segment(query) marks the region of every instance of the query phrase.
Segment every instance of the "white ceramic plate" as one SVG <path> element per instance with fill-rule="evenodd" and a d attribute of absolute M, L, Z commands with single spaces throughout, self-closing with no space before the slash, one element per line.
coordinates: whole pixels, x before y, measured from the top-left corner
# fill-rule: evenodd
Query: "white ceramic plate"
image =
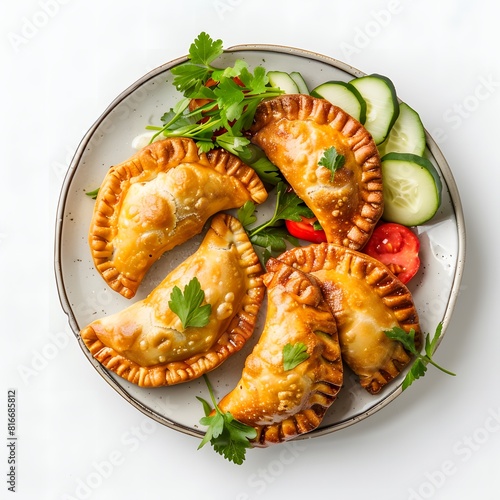
<path fill-rule="evenodd" d="M 98 317 L 113 313 L 127 307 L 131 302 L 109 289 L 94 267 L 87 242 L 87 235 L 94 203 L 85 193 L 99 187 L 109 167 L 125 160 L 135 152 L 132 146 L 134 138 L 144 132 L 147 124 L 159 124 L 161 115 L 175 104 L 180 95 L 171 84 L 171 68 L 186 61 L 185 57 L 166 64 L 148 73 L 117 97 L 98 119 L 82 140 L 67 173 L 61 193 L 57 217 L 55 255 L 55 270 L 61 303 L 84 354 L 104 379 L 119 393 L 142 412 L 161 423 L 188 434 L 202 436 L 205 430 L 197 424 L 204 413 L 195 396 L 209 397 L 203 379 L 176 386 L 151 389 L 139 388 L 105 370 L 89 353 L 79 336 L 79 330 Z M 459 196 L 451 171 L 434 141 L 427 135 L 428 153 L 441 175 L 443 183 L 443 204 L 431 222 L 418 228 L 421 245 L 421 269 L 410 285 L 424 332 L 433 332 L 441 320 L 445 331 L 458 293 L 464 262 L 465 244 L 465 229 Z M 230 48 L 222 57 L 219 63 L 230 65 L 238 58 L 246 60 L 251 67 L 262 64 L 267 70 L 300 71 L 311 89 L 328 80 L 349 80 L 364 74 L 345 64 L 322 55 L 288 47 L 263 45 L 246 45 Z M 358 385 L 354 377 L 347 371 L 344 386 L 337 400 L 328 411 L 320 428 L 304 437 L 318 436 L 354 424 L 381 409 L 401 393 L 401 377 L 389 384 L 376 396 L 370 395 Z M 252 338 L 242 350 L 209 375 L 219 399 L 232 389 L 239 379 L 244 361 L 260 334 L 261 322 Z M 170 269 L 174 268 L 196 249 L 201 240 L 199 236 L 162 257 L 149 272 L 134 300 L 141 300 L 160 282 Z"/>

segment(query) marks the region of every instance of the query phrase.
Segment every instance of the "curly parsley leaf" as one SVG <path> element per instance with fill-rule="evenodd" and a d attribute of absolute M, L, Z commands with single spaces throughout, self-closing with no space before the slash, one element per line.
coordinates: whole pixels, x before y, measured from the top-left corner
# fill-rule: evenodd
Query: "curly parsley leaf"
<path fill-rule="evenodd" d="M 199 280 L 195 276 L 185 287 L 183 293 L 178 286 L 174 286 L 168 305 L 171 310 L 178 316 L 184 329 L 191 327 L 202 327 L 208 324 L 211 312 L 211 304 L 201 305 L 205 298 L 205 294 L 201 287 Z"/>
<path fill-rule="evenodd" d="M 416 380 L 424 376 L 427 370 L 427 365 L 431 364 L 448 375 L 455 376 L 455 373 L 445 369 L 436 363 L 432 358 L 438 345 L 442 332 L 442 323 L 439 323 L 432 338 L 427 334 L 425 338 L 424 354 L 418 351 L 415 344 L 415 332 L 412 328 L 408 333 L 400 327 L 395 327 L 384 332 L 388 338 L 401 342 L 404 348 L 416 357 L 416 358 L 405 378 L 402 385 L 402 390 L 406 389 Z"/>
<path fill-rule="evenodd" d="M 293 345 L 289 343 L 283 347 L 283 365 L 285 371 L 291 370 L 309 358 L 310 356 L 307 352 L 307 346 L 303 343 L 300 342 Z"/>
<path fill-rule="evenodd" d="M 324 151 L 324 152 L 317 165 L 327 168 L 331 173 L 331 181 L 333 181 L 336 171 L 340 169 L 344 165 L 345 161 L 345 157 L 337 152 L 336 148 L 332 146 Z"/>
<path fill-rule="evenodd" d="M 252 447 L 250 441 L 258 435 L 256 429 L 234 419 L 230 412 L 222 412 L 217 405 L 211 384 L 207 376 L 203 375 L 209 391 L 210 397 L 214 406 L 214 410 L 209 403 L 201 397 L 196 398 L 202 403 L 205 415 L 200 421 L 200 424 L 208 427 L 204 437 L 197 449 L 201 449 L 205 444 L 210 443 L 215 451 L 228 460 L 236 464 L 241 465 L 245 459 L 247 449 Z"/>

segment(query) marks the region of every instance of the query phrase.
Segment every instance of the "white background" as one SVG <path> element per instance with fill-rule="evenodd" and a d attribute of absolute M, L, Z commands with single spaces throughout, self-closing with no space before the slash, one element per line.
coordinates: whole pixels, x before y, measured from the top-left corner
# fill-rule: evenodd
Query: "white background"
<path fill-rule="evenodd" d="M 247 0 L 137 1 L 25 0 L 4 5 L 0 19 L 1 82 L 0 271 L 1 295 L 0 498 L 51 499 L 221 498 L 226 499 L 316 498 L 363 499 L 500 499 L 500 421 L 498 301 L 500 231 L 498 194 L 500 83 L 498 2 L 455 0 L 365 0 L 348 2 Z M 292 446 L 250 451 L 244 466 L 234 466 L 206 448 L 197 452 L 198 440 L 152 422 L 113 391 L 97 374 L 79 348 L 60 307 L 53 273 L 53 247 L 56 207 L 65 172 L 79 141 L 107 105 L 123 90 L 149 70 L 186 53 L 191 41 L 203 30 L 224 41 L 225 46 L 246 43 L 272 43 L 304 48 L 342 60 L 367 73 L 375 72 L 391 76 L 401 98 L 417 109 L 448 161 L 460 191 L 467 224 L 467 262 L 454 315 L 436 357 L 440 363 L 458 373 L 455 379 L 433 370 L 383 410 L 348 429 Z M 15 495 L 7 490 L 7 390 L 17 391 L 17 475 Z"/>

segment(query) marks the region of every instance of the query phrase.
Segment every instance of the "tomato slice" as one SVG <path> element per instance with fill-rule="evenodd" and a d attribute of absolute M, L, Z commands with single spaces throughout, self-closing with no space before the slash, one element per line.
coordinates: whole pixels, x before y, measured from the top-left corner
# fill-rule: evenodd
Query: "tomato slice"
<path fill-rule="evenodd" d="M 327 242 L 325 231 L 321 229 L 319 230 L 314 228 L 314 223 L 317 222 L 317 218 L 308 218 L 301 216 L 302 220 L 300 222 L 288 220 L 285 221 L 286 226 L 289 233 L 293 236 L 300 239 L 315 243 Z"/>
<path fill-rule="evenodd" d="M 408 283 L 416 274 L 420 266 L 420 261 L 419 256 L 420 242 L 417 236 L 408 227 L 395 223 L 383 223 L 376 228 L 363 250 L 367 254 L 375 258 L 386 265 L 404 284 Z"/>

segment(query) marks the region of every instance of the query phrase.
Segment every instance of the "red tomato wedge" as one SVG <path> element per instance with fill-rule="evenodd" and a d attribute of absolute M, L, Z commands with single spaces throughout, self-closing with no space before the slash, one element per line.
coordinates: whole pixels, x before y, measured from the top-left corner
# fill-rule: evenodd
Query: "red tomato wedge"
<path fill-rule="evenodd" d="M 387 266 L 404 284 L 408 283 L 416 274 L 420 266 L 419 252 L 420 246 L 420 242 L 416 234 L 411 231 L 408 227 L 395 223 L 383 223 L 376 228 L 363 250 L 367 255 L 375 258 Z"/>
<path fill-rule="evenodd" d="M 300 239 L 315 243 L 327 242 L 325 231 L 321 229 L 314 229 L 314 223 L 318 220 L 315 218 L 306 218 L 302 216 L 302 221 L 299 222 L 295 221 L 287 220 L 285 221 L 286 227 L 289 233 L 293 236 Z"/>

